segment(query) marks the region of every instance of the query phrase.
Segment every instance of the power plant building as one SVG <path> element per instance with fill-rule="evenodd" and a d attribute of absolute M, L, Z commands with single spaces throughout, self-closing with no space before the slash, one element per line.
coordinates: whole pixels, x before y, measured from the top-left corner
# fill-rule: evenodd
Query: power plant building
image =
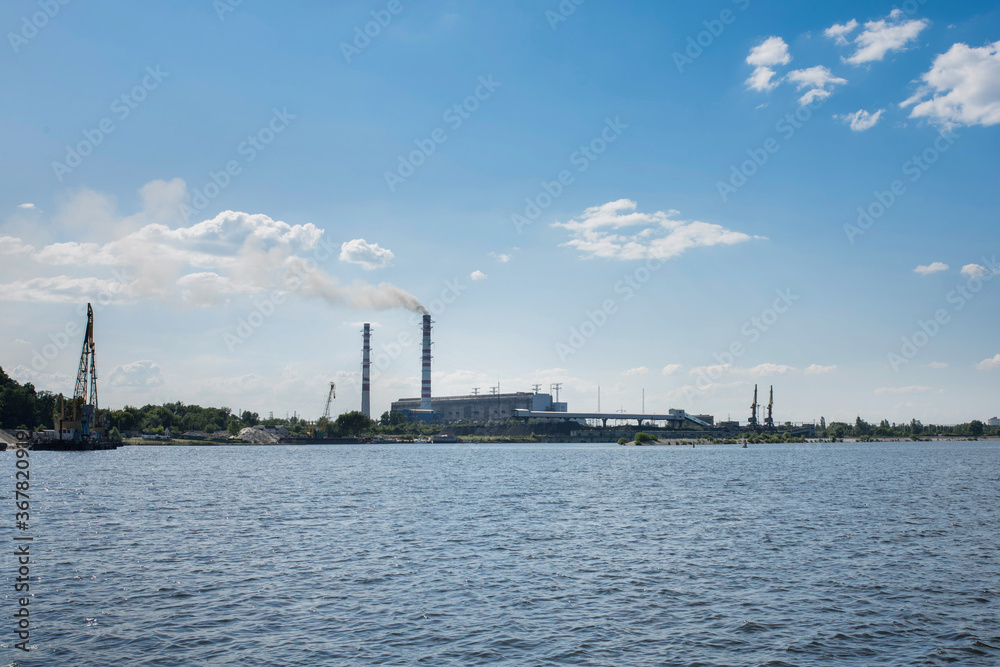
<path fill-rule="evenodd" d="M 511 393 L 441 397 L 433 397 L 432 402 L 434 415 L 446 422 L 470 422 L 510 419 L 516 416 L 516 410 L 567 412 L 567 402 L 554 402 L 550 394 L 523 392 Z M 422 398 L 403 398 L 391 403 L 391 412 L 416 413 L 422 409 Z"/>

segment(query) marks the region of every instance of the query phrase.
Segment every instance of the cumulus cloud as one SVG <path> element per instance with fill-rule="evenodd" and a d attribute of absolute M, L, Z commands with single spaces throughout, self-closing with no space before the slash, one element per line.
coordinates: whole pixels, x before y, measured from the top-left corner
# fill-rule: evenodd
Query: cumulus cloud
<path fill-rule="evenodd" d="M 813 364 L 804 369 L 804 375 L 820 375 L 829 374 L 835 372 L 837 368 L 837 365 L 824 366 L 816 364 Z"/>
<path fill-rule="evenodd" d="M 948 364 L 943 362 L 932 362 L 927 365 L 931 368 L 939 370 L 948 368 Z"/>
<path fill-rule="evenodd" d="M 508 254 L 490 252 L 489 255 L 495 258 L 498 262 L 502 263 L 506 263 L 510 261 L 512 257 Z"/>
<path fill-rule="evenodd" d="M 876 395 L 887 395 L 910 394 L 920 394 L 929 392 L 931 388 L 927 386 L 906 386 L 904 387 L 890 387 L 878 388 L 874 391 Z"/>
<path fill-rule="evenodd" d="M 9 377 L 22 384 L 31 383 L 36 389 L 50 391 L 57 393 L 64 393 L 71 394 L 75 378 L 69 375 L 60 373 L 43 373 L 22 365 L 18 365 L 9 371 Z"/>
<path fill-rule="evenodd" d="M 982 47 L 973 48 L 963 43 L 954 44 L 947 52 L 936 57 L 930 70 L 921 76 L 923 84 L 916 94 L 899 105 L 904 108 L 913 105 L 910 118 L 926 118 L 945 127 L 965 125 L 977 125 L 990 126 L 1000 123 L 1000 40 Z"/>
<path fill-rule="evenodd" d="M 479 281 L 487 279 L 488 275 L 479 270 L 475 270 L 470 274 L 470 278 L 474 281 Z"/>
<path fill-rule="evenodd" d="M 789 365 L 772 363 L 764 363 L 747 368 L 724 364 L 695 367 L 688 372 L 693 375 L 705 376 L 715 379 L 725 374 L 734 375 L 742 375 L 754 377 L 765 377 L 793 373 L 798 370 L 794 367 Z"/>
<path fill-rule="evenodd" d="M 49 244 L 37 250 L 11 237 L 0 238 L 0 252 L 30 253 L 36 268 L 59 266 L 65 273 L 56 276 L 26 277 L 0 286 L 0 300 L 55 302 L 76 302 L 111 295 L 116 303 L 159 298 L 198 307 L 225 302 L 230 295 L 259 293 L 272 290 L 292 292 L 307 298 L 321 298 L 332 304 L 367 309 L 403 308 L 421 312 L 423 308 L 415 297 L 388 282 L 374 285 L 360 281 L 345 286 L 318 265 L 337 254 L 337 247 L 324 237 L 324 231 L 311 223 L 293 225 L 262 215 L 227 210 L 198 223 L 173 227 L 155 220 L 176 215 L 176 206 L 185 194 L 183 180 L 150 182 L 140 190 L 143 210 L 126 218 L 116 216 L 110 199 L 92 191 L 77 192 L 59 214 L 65 228 L 91 220 L 117 232 L 117 240 L 102 242 L 76 240 Z M 376 266 L 391 262 L 393 253 L 357 238 L 340 246 L 341 257 Z"/>
<path fill-rule="evenodd" d="M 662 372 L 662 376 L 670 376 L 678 372 L 683 369 L 683 366 L 679 364 L 670 364 L 663 367 Z"/>
<path fill-rule="evenodd" d="M 764 363 L 742 371 L 751 376 L 758 377 L 766 377 L 776 375 L 783 375 L 797 371 L 794 367 L 788 365 L 769 363 Z"/>
<path fill-rule="evenodd" d="M 986 268 L 978 264 L 973 263 L 963 266 L 960 273 L 970 279 L 981 278 L 989 273 Z"/>
<path fill-rule="evenodd" d="M 630 369 L 623 372 L 622 375 L 627 376 L 642 376 L 646 375 L 650 372 L 649 368 L 642 366 Z"/>
<path fill-rule="evenodd" d="M 950 268 L 947 264 L 940 262 L 934 262 L 928 265 L 921 265 L 916 267 L 912 272 L 922 275 L 930 275 L 939 272 L 946 271 Z"/>
<path fill-rule="evenodd" d="M 835 76 L 826 66 L 815 66 L 810 68 L 794 70 L 787 75 L 788 81 L 795 84 L 797 89 L 810 88 L 807 92 L 800 97 L 799 102 L 803 106 L 809 104 L 818 99 L 824 99 L 831 94 L 833 86 L 846 84 L 848 80 Z"/>
<path fill-rule="evenodd" d="M 342 244 L 339 260 L 346 262 L 360 265 L 366 270 L 373 270 L 390 266 L 394 259 L 394 255 L 390 250 L 382 248 L 376 243 L 368 244 L 364 238 L 348 241 Z"/>
<path fill-rule="evenodd" d="M 115 367 L 108 376 L 109 385 L 117 387 L 148 388 L 161 385 L 165 381 L 161 374 L 161 369 L 159 365 L 150 360 L 141 360 Z"/>
<path fill-rule="evenodd" d="M 846 37 L 858 27 L 858 20 L 852 19 L 844 24 L 835 24 L 824 31 L 825 36 L 832 39 L 839 45 L 847 45 L 848 41 Z"/>
<path fill-rule="evenodd" d="M 23 203 L 18 205 L 18 208 L 27 209 L 31 210 L 36 209 L 36 207 L 34 203 Z"/>
<path fill-rule="evenodd" d="M 563 245 L 579 250 L 585 259 L 596 258 L 625 260 L 652 259 L 666 260 L 679 256 L 691 248 L 742 243 L 757 237 L 726 229 L 720 225 L 696 221 L 677 220 L 678 211 L 647 213 L 638 213 L 636 201 L 622 199 L 599 206 L 588 208 L 579 219 L 553 223 L 553 227 L 566 229 L 573 237 Z"/>
<path fill-rule="evenodd" d="M 889 52 L 905 50 L 930 23 L 925 19 L 904 20 L 904 13 L 899 9 L 894 9 L 886 18 L 876 21 L 869 21 L 864 24 L 864 29 L 853 42 L 856 49 L 854 53 L 845 59 L 845 62 L 856 65 L 882 60 Z"/>
<path fill-rule="evenodd" d="M 776 73 L 774 70 L 768 67 L 756 67 L 745 83 L 748 88 L 760 92 L 768 92 L 776 88 L 781 80 L 772 80 Z"/>
<path fill-rule="evenodd" d="M 834 116 L 849 123 L 851 130 L 857 132 L 865 131 L 876 125 L 885 109 L 879 109 L 872 114 L 867 111 L 862 109 L 852 113 Z"/>
<path fill-rule="evenodd" d="M 787 64 L 792 60 L 788 50 L 788 46 L 781 37 L 775 36 L 771 36 L 764 40 L 763 42 L 752 48 L 746 59 L 747 63 L 756 67 L 765 66 L 783 65 Z"/>
<path fill-rule="evenodd" d="M 1000 354 L 998 354 L 991 358 L 984 360 L 976 365 L 976 369 L 984 371 L 993 370 L 1000 368 Z"/>
<path fill-rule="evenodd" d="M 34 252 L 34 247 L 25 243 L 19 238 L 8 236 L 0 236 L 0 255 L 8 255 L 29 254 Z"/>
<path fill-rule="evenodd" d="M 747 63 L 756 67 L 745 83 L 748 88 L 760 92 L 766 92 L 772 90 L 779 84 L 781 80 L 774 80 L 776 72 L 771 68 L 776 65 L 785 65 L 791 61 L 787 45 L 781 37 L 773 36 L 752 48 L 746 59 Z"/>

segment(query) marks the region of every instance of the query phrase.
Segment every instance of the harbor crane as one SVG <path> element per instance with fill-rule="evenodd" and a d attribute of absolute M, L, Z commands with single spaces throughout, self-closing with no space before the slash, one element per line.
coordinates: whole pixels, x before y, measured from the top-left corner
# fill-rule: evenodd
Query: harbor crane
<path fill-rule="evenodd" d="M 754 430 L 758 430 L 758 411 L 759 407 L 758 402 L 758 387 L 755 385 L 753 402 L 751 408 L 751 415 L 748 421 L 748 427 Z"/>
<path fill-rule="evenodd" d="M 330 386 L 328 396 L 326 402 L 325 409 L 323 414 L 323 418 L 329 421 L 330 417 L 330 412 L 331 408 L 332 400 L 336 398 L 335 391 L 335 382 L 330 382 Z"/>
<path fill-rule="evenodd" d="M 775 430 L 772 411 L 773 407 L 773 384 L 770 388 L 769 402 L 767 406 L 764 427 L 767 430 Z"/>

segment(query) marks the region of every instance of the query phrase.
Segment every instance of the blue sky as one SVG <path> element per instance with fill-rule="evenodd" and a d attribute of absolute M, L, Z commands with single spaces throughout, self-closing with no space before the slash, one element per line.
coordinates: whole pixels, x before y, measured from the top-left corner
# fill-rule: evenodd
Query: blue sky
<path fill-rule="evenodd" d="M 655 2 L 364 2 L 267 4 L 259 2 L 16 2 L 0 10 L 3 28 L 0 193 L 0 365 L 19 380 L 70 393 L 80 344 L 80 303 L 95 302 L 102 404 L 109 406 L 178 400 L 316 418 L 322 411 L 328 381 L 338 382 L 338 411 L 360 405 L 360 323 L 373 322 L 377 369 L 372 411 L 419 392 L 418 303 L 435 315 L 434 394 L 461 394 L 499 384 L 503 392 L 559 382 L 571 409 L 596 409 L 598 384 L 605 410 L 646 410 L 677 408 L 746 420 L 754 384 L 775 385 L 778 420 L 882 419 L 951 423 L 996 416 L 1000 367 L 996 165 L 1000 135 L 1000 9 L 993 3 L 839 3 L 818 6 L 741 0 L 677 7 Z"/>

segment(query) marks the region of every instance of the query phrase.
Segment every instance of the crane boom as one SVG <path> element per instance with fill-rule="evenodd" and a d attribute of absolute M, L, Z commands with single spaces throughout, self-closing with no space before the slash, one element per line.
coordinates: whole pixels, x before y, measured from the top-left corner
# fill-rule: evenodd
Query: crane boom
<path fill-rule="evenodd" d="M 327 420 L 329 421 L 331 404 L 333 399 L 336 398 L 335 391 L 335 383 L 330 381 L 330 387 L 323 416 Z"/>

